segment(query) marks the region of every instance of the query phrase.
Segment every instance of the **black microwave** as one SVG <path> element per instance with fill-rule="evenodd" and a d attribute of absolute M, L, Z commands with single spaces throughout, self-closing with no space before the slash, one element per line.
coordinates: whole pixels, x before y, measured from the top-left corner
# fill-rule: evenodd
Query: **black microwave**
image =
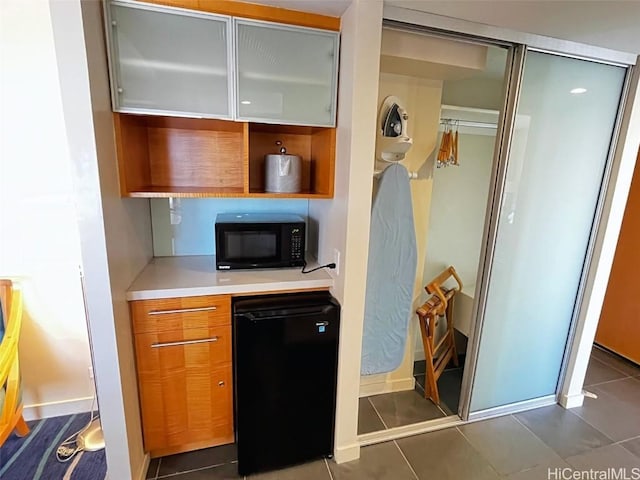
<path fill-rule="evenodd" d="M 304 219 L 298 215 L 288 214 L 250 214 L 218 214 L 215 222 L 216 266 L 218 270 L 265 268 L 303 267 L 305 263 L 305 243 L 306 227 Z"/>

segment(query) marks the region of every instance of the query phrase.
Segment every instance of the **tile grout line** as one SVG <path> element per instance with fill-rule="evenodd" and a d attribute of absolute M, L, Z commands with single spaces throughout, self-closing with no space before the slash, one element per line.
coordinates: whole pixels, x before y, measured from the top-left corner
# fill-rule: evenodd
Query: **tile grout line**
<path fill-rule="evenodd" d="M 483 453 L 478 450 L 460 428 L 460 426 L 456 426 L 455 429 L 462 436 L 464 440 L 469 446 L 488 466 L 497 476 L 499 478 L 503 478 L 502 474 L 501 474 L 493 464 Z M 503 416 L 496 418 L 505 418 Z"/>
<path fill-rule="evenodd" d="M 324 458 L 324 462 L 328 472 L 330 480 L 334 480 L 334 478 L 328 463 L 328 461 L 326 457 Z"/>
<path fill-rule="evenodd" d="M 620 445 L 623 443 L 624 443 L 635 440 L 640 440 L 640 435 L 636 435 L 638 436 L 631 437 L 623 440 L 616 441 L 618 442 L 613 443 L 613 445 Z"/>
<path fill-rule="evenodd" d="M 559 454 L 553 447 L 548 444 L 532 430 L 514 414 L 509 415 L 527 431 L 530 433 L 546 447 L 549 449 L 560 458 L 564 461 L 566 459 Z"/>
<path fill-rule="evenodd" d="M 631 377 L 633 376 L 622 370 L 613 365 L 610 364 L 605 361 L 592 356 L 592 357 L 589 358 L 592 359 L 613 370 L 626 376 L 624 377 L 626 378 Z"/>
<path fill-rule="evenodd" d="M 460 428 L 459 426 L 456 426 L 455 429 L 464 438 L 467 442 L 468 443 L 473 447 L 473 446 L 470 441 Z M 498 418 L 500 418 L 499 416 Z"/>
<path fill-rule="evenodd" d="M 570 414 L 574 416 L 588 425 L 594 429 L 599 433 L 602 435 L 612 443 L 609 444 L 614 444 L 614 440 L 597 427 L 591 423 L 586 419 L 582 417 L 576 413 L 572 412 L 572 409 L 563 409 L 565 410 Z M 592 451 L 595 448 L 591 448 Z M 600 445 L 603 446 L 607 446 L 605 445 Z M 599 447 L 594 447 L 597 448 L 601 448 Z"/>
<path fill-rule="evenodd" d="M 609 380 L 593 384 L 586 385 L 585 383 L 583 386 L 583 390 L 585 390 L 591 387 L 595 387 L 619 381 L 627 380 L 630 378 L 635 378 L 630 376 L 629 376 L 627 377 L 619 378 L 611 380 Z"/>
<path fill-rule="evenodd" d="M 603 399 L 609 401 L 615 401 L 619 403 L 621 402 L 624 403 L 624 400 L 620 399 L 613 394 L 604 391 L 601 393 L 596 393 L 597 399 L 593 400 Z M 579 408 L 583 408 L 581 407 L 570 408 L 570 409 L 564 408 L 569 412 L 576 416 L 595 428 L 602 433 L 599 428 L 598 428 L 593 425 L 580 415 L 577 413 L 573 412 L 573 410 Z M 614 382 L 625 381 L 630 379 L 635 380 L 635 377 L 628 377 L 626 378 L 622 378 L 620 379 L 602 383 L 597 385 L 598 386 L 606 384 L 610 384 Z M 583 387 L 583 391 L 589 388 L 590 387 Z"/>
<path fill-rule="evenodd" d="M 609 445 L 613 444 L 615 442 L 611 438 L 595 426 L 590 423 L 585 419 L 581 417 L 577 414 L 571 411 L 571 409 L 564 409 L 563 407 L 559 407 L 567 411 L 567 412 L 585 423 L 607 439 L 611 442 Z M 566 461 L 566 457 L 564 457 L 552 447 L 548 444 L 541 438 L 537 435 L 525 424 L 512 414 L 511 416 L 517 421 L 521 424 L 548 447 L 556 453 L 562 460 Z M 601 447 L 592 447 L 587 452 L 595 449 Z M 603 446 L 608 446 L 606 445 L 600 445 Z"/>
<path fill-rule="evenodd" d="M 416 480 L 420 480 L 416 472 L 397 442 L 396 440 L 393 440 L 394 445 L 395 444 L 399 451 L 401 455 L 407 464 L 409 468 L 414 476 Z"/>
<path fill-rule="evenodd" d="M 381 415 L 378 411 L 373 403 L 370 399 L 370 397 L 366 397 L 368 402 L 369 402 L 372 407 L 383 425 L 385 430 L 389 429 L 389 428 L 384 421 Z"/>
<path fill-rule="evenodd" d="M 161 456 L 158 460 L 158 464 L 156 468 L 155 477 L 154 475 L 154 480 L 157 480 L 159 475 L 161 460 L 162 462 L 162 458 Z"/>
<path fill-rule="evenodd" d="M 159 480 L 172 477 L 183 474 L 188 473 L 196 472 L 219 467 L 226 465 L 228 463 L 219 463 L 221 464 L 210 465 L 205 467 L 201 467 L 193 469 L 176 472 L 161 476 L 157 476 L 157 480 Z"/>
<path fill-rule="evenodd" d="M 620 369 L 613 365 L 603 360 L 601 360 L 592 355 L 591 354 L 590 359 L 593 359 L 614 370 L 627 376 L 628 377 L 633 377 L 634 375 L 629 374 Z M 612 358 L 616 359 L 613 357 L 612 357 Z"/>
<path fill-rule="evenodd" d="M 434 402 L 429 399 L 424 399 L 428 401 L 429 401 L 435 405 L 445 417 L 449 416 L 442 408 L 440 405 L 441 404 L 435 404 L 435 402 Z M 458 415 L 456 414 L 451 414 L 454 415 Z"/>
<path fill-rule="evenodd" d="M 517 418 L 515 414 L 510 414 L 509 417 L 516 421 L 516 423 L 520 425 L 528 432 L 545 447 L 564 461 L 564 458 L 554 449 L 549 445 L 533 431 L 523 422 L 518 418 Z M 529 468 L 532 469 L 539 465 Z M 524 411 L 523 414 L 528 411 Z"/>
<path fill-rule="evenodd" d="M 424 400 L 430 402 L 438 408 L 445 417 L 451 416 L 456 415 L 454 416 L 459 416 L 457 412 L 452 412 L 451 415 L 447 414 L 441 407 L 440 405 L 436 405 L 435 402 L 434 402 L 429 399 L 425 398 Z M 423 397 L 426 390 L 416 379 L 416 385 L 418 385 L 420 390 L 423 392 Z M 425 379 L 425 384 L 426 382 L 426 377 Z M 461 368 L 463 367 L 459 367 L 457 368 Z M 415 379 L 415 374 L 414 377 Z"/>

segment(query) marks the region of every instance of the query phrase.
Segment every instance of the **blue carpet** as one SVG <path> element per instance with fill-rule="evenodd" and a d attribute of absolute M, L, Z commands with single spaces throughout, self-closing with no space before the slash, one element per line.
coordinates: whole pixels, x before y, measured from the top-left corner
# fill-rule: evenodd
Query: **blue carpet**
<path fill-rule="evenodd" d="M 106 463 L 104 449 L 96 452 L 83 452 L 79 453 L 67 463 L 58 463 L 55 453 L 59 444 L 69 436 L 81 429 L 87 424 L 90 418 L 90 413 L 84 413 L 75 415 L 56 417 L 28 422 L 31 432 L 25 437 L 21 438 L 13 434 L 0 449 L 0 480 L 104 480 L 106 475 Z"/>

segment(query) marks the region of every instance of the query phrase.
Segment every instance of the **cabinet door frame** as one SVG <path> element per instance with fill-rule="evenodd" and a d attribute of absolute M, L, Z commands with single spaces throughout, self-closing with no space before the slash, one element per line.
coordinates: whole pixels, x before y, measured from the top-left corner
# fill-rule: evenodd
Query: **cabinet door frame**
<path fill-rule="evenodd" d="M 134 340 L 139 401 L 145 450 L 155 457 L 201 448 L 232 443 L 234 435 L 234 385 L 232 357 L 232 326 L 228 323 L 224 325 L 208 326 L 162 331 L 150 331 L 134 334 Z M 186 390 L 177 389 L 185 394 L 178 397 L 181 402 L 174 402 L 176 387 L 170 380 L 177 375 L 173 367 L 166 365 L 176 358 L 182 360 L 179 370 Z M 193 389 L 201 392 L 208 390 L 206 401 L 186 395 L 186 391 Z M 208 361 L 196 366 L 188 361 L 188 357 L 206 354 Z M 214 336 L 225 339 L 216 352 L 208 341 Z M 178 427 L 167 420 L 177 415 L 187 417 L 187 423 L 180 423 Z M 209 415 L 197 415 L 203 410 L 210 410 Z M 206 375 L 200 375 L 206 369 Z"/>
<path fill-rule="evenodd" d="M 235 99 L 234 110 L 236 114 L 235 121 L 274 124 L 319 127 L 335 127 L 337 122 L 338 80 L 338 74 L 340 50 L 340 32 L 308 27 L 259 20 L 255 20 L 239 17 L 232 17 L 233 25 L 234 67 L 234 89 Z M 240 78 L 239 71 L 239 44 L 238 39 L 239 25 L 259 26 L 276 30 L 284 30 L 296 32 L 312 32 L 334 39 L 334 49 L 331 88 L 331 110 L 330 115 L 331 119 L 330 123 L 295 122 L 284 119 L 244 116 L 240 116 L 239 95 L 239 82 Z"/>
<path fill-rule="evenodd" d="M 107 0 L 103 4 L 105 23 L 105 32 L 107 39 L 108 70 L 111 95 L 111 103 L 113 112 L 195 118 L 207 118 L 229 120 L 236 120 L 235 81 L 235 58 L 233 17 L 229 16 L 198 11 L 181 8 L 152 4 L 131 0 Z M 227 90 L 227 115 L 205 114 L 198 112 L 180 111 L 121 106 L 119 101 L 118 82 L 120 72 L 118 63 L 119 55 L 117 36 L 113 30 L 115 26 L 111 11 L 111 6 L 118 6 L 155 12 L 221 21 L 225 23 L 226 30 Z"/>

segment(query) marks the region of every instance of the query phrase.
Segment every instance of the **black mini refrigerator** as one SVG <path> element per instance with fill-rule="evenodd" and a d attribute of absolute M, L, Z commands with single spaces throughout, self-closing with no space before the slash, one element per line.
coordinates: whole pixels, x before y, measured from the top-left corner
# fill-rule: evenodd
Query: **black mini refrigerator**
<path fill-rule="evenodd" d="M 295 294 L 273 295 L 240 298 L 234 301 L 234 352 L 235 416 L 239 475 L 245 475 L 288 466 L 332 455 L 336 397 L 340 305 L 327 291 Z"/>

